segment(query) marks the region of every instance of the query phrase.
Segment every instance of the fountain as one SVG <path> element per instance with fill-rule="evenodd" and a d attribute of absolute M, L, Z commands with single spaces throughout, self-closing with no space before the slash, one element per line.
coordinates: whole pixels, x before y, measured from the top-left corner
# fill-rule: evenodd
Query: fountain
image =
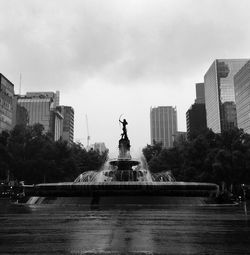
<path fill-rule="evenodd" d="M 100 171 L 90 171 L 84 172 L 77 177 L 74 182 L 54 183 L 50 183 L 38 184 L 33 186 L 25 187 L 25 195 L 31 197 L 27 202 L 33 204 L 51 201 L 55 202 L 59 200 L 64 203 L 75 201 L 86 205 L 95 206 L 103 206 L 126 205 L 157 204 L 157 205 L 173 203 L 203 203 L 207 197 L 215 196 L 218 192 L 218 188 L 217 184 L 207 183 L 181 182 L 176 182 L 170 171 L 162 173 L 152 174 L 148 169 L 145 159 L 133 159 L 130 154 L 130 141 L 127 134 L 126 124 L 128 124 L 125 119 L 121 122 L 123 126 L 123 132 L 119 141 L 119 153 L 117 159 L 113 159 L 108 161 Z"/>

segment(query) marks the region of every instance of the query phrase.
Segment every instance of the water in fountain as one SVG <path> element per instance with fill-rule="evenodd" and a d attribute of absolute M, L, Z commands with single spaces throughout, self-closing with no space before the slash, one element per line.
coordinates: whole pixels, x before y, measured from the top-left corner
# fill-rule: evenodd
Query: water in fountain
<path fill-rule="evenodd" d="M 170 171 L 166 171 L 158 173 L 151 173 L 147 165 L 145 158 L 143 157 L 139 160 L 131 159 L 130 162 L 137 162 L 138 164 L 132 167 L 132 171 L 126 170 L 118 170 L 117 166 L 110 165 L 116 161 L 118 165 L 118 159 L 113 159 L 106 162 L 102 168 L 98 171 L 93 170 L 84 172 L 75 179 L 74 183 L 79 183 L 86 182 L 90 183 L 105 182 L 116 182 L 119 180 L 123 180 L 127 175 L 127 181 L 148 182 L 174 182 L 175 179 Z"/>
<path fill-rule="evenodd" d="M 74 183 L 82 183 L 86 182 L 88 183 L 111 182 L 123 182 L 127 181 L 132 182 L 166 182 L 166 181 L 170 182 L 175 181 L 174 177 L 172 176 L 171 171 L 167 171 L 155 174 L 153 174 L 149 171 L 147 163 L 145 157 L 141 156 L 140 160 L 136 159 L 132 159 L 130 152 L 130 142 L 127 136 L 124 138 L 120 139 L 119 144 L 119 154 L 117 159 L 113 159 L 106 162 L 102 168 L 98 171 L 87 171 L 82 173 L 75 179 Z"/>

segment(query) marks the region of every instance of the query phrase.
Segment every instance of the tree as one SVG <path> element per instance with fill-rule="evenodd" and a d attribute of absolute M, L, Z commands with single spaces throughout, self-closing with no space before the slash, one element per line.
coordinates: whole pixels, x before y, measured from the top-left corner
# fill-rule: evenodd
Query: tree
<path fill-rule="evenodd" d="M 10 135 L 9 132 L 5 131 L 4 130 L 1 134 L 0 132 L 0 180 L 4 180 L 8 178 L 9 170 L 9 164 L 11 160 L 11 158 L 7 148 L 8 140 Z"/>
<path fill-rule="evenodd" d="M 16 126 L 10 133 L 2 132 L 0 135 L 0 163 L 1 169 L 0 174 L 0 178 L 6 179 L 7 172 L 9 172 L 12 179 L 21 180 L 31 184 L 34 183 L 50 182 L 69 181 L 73 181 L 81 172 L 89 170 L 99 170 L 106 160 L 107 159 L 108 151 L 107 151 L 102 154 L 92 150 L 87 152 L 80 144 L 73 144 L 73 146 L 69 146 L 66 142 L 61 140 L 54 142 L 50 134 L 44 132 L 43 126 L 39 124 L 37 124 L 30 126 Z"/>
<path fill-rule="evenodd" d="M 147 162 L 150 162 L 153 158 L 158 156 L 162 150 L 163 148 L 162 142 L 156 142 L 154 139 L 153 144 L 154 145 L 148 145 L 144 148 L 143 149 L 142 151 L 145 158 L 146 158 Z"/>
<path fill-rule="evenodd" d="M 241 129 L 235 128 L 230 130 L 224 131 L 220 134 L 216 134 L 211 130 L 209 129 L 193 138 L 191 141 L 176 144 L 174 148 L 157 150 L 154 146 L 147 145 L 143 150 L 145 156 L 148 161 L 148 164 L 151 171 L 158 172 L 165 170 L 171 170 L 176 179 L 180 181 L 214 182 L 224 186 L 229 189 L 242 183 L 250 183 L 250 135 L 245 133 Z"/>

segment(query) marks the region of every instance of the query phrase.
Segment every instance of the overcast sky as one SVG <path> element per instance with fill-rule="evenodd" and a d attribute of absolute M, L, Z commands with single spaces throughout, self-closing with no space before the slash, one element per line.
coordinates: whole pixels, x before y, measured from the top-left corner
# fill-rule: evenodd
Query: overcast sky
<path fill-rule="evenodd" d="M 205 73 L 215 58 L 250 58 L 250 24 L 249 19 L 250 1 L 246 0 L 235 1 L 225 0 L 90 0 L 29 0 L 0 0 L 0 72 L 15 84 L 15 92 L 19 94 L 19 77 L 22 72 L 22 95 L 29 91 L 60 91 L 60 105 L 71 105 L 75 111 L 75 139 L 86 145 L 87 136 L 85 116 L 88 115 L 89 129 L 91 143 L 104 142 L 111 152 L 111 156 L 117 156 L 117 147 L 121 132 L 118 120 L 120 115 L 128 120 L 128 134 L 132 144 L 131 152 L 136 156 L 143 146 L 150 143 L 150 128 L 149 115 L 151 106 L 177 106 L 178 131 L 186 131 L 186 123 L 185 114 L 195 98 L 195 83 L 202 82 Z"/>

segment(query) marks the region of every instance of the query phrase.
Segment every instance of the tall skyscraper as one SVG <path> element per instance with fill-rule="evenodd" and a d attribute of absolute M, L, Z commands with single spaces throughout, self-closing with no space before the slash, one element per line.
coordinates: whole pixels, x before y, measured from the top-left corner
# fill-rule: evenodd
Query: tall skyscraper
<path fill-rule="evenodd" d="M 187 134 L 187 137 L 189 141 L 192 137 L 195 137 L 204 130 L 207 126 L 206 115 L 205 102 L 205 98 L 204 83 L 197 83 L 196 86 L 196 95 L 195 104 L 192 105 L 186 113 Z"/>
<path fill-rule="evenodd" d="M 56 109 L 56 102 L 59 102 L 59 98 L 56 98 L 56 93 L 50 92 L 29 92 L 24 96 L 18 97 L 17 103 L 19 107 L 23 107 L 27 111 L 28 115 L 28 124 L 31 125 L 38 123 L 43 124 L 45 132 L 50 132 L 56 142 L 62 135 L 63 117 L 61 113 Z"/>
<path fill-rule="evenodd" d="M 71 145 L 73 144 L 74 136 L 74 110 L 72 107 L 68 106 L 58 106 L 57 109 L 59 110 L 63 117 L 63 124 L 62 139 L 66 141 Z"/>
<path fill-rule="evenodd" d="M 219 133 L 223 131 L 231 128 L 237 126 L 236 109 L 235 101 L 234 82 L 234 76 L 242 67 L 249 59 L 216 59 L 212 64 L 206 73 L 204 77 L 205 91 L 205 102 L 207 118 L 207 124 L 208 128 L 211 128 L 214 132 Z"/>
<path fill-rule="evenodd" d="M 244 130 L 244 132 L 250 134 L 250 61 L 248 61 L 239 71 L 234 77 L 235 94 L 236 104 L 237 119 L 238 127 Z"/>
<path fill-rule="evenodd" d="M 196 83 L 196 95 L 195 104 L 205 104 L 205 94 L 204 83 Z"/>
<path fill-rule="evenodd" d="M 192 138 L 190 137 L 195 137 L 204 130 L 206 129 L 206 115 L 205 104 L 193 104 L 186 113 L 187 132 L 187 137 L 189 141 Z"/>
<path fill-rule="evenodd" d="M 14 88 L 14 84 L 9 81 L 5 76 L 0 73 L 0 132 L 2 132 L 4 130 L 10 130 L 12 129 L 13 109 Z"/>
<path fill-rule="evenodd" d="M 163 146 L 167 148 L 169 148 L 173 146 L 174 138 L 176 134 L 177 130 L 177 110 L 171 106 L 160 106 L 153 108 L 151 106 L 150 113 L 150 118 L 151 140 L 151 144 L 153 144 L 153 141 L 160 142 L 162 142 Z"/>

